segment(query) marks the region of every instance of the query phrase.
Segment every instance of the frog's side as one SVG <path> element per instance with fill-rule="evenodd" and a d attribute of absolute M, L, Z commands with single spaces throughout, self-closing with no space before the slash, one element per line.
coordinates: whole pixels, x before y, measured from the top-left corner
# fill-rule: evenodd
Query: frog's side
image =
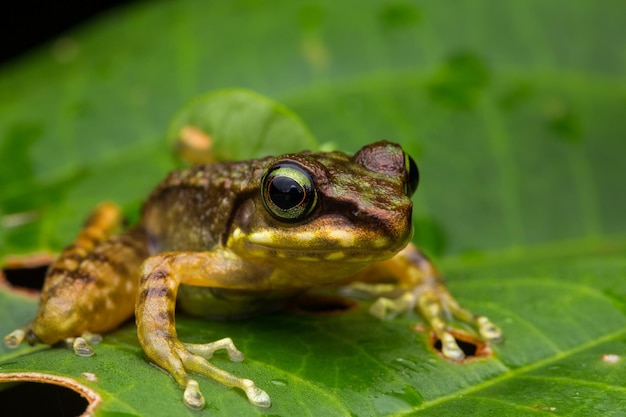
<path fill-rule="evenodd" d="M 229 338 L 203 345 L 186 344 L 177 339 L 174 315 L 176 303 L 188 312 L 206 316 L 231 317 L 279 307 L 283 299 L 310 288 L 362 279 L 371 281 L 391 275 L 397 278 L 402 295 L 394 300 L 382 298 L 374 304 L 373 311 L 382 316 L 395 311 L 418 309 L 441 339 L 444 355 L 455 360 L 464 357 L 443 318 L 446 311 L 476 326 L 484 339 L 497 340 L 501 333 L 484 317 L 475 316 L 460 307 L 448 292 L 431 263 L 409 242 L 412 232 L 410 197 L 417 186 L 417 167 L 398 145 L 381 141 L 365 147 L 352 157 L 338 152 L 293 154 L 236 163 L 202 165 L 170 174 L 145 203 L 140 224 L 124 234 L 111 237 L 118 217 L 110 205 L 97 210 L 75 243 L 67 249 L 49 271 L 38 315 L 31 325 L 8 336 L 7 343 L 14 346 L 24 339 L 51 343 L 89 331 L 110 331 L 135 311 L 140 343 L 149 359 L 170 373 L 185 390 L 184 402 L 194 409 L 205 405 L 197 384 L 186 372 L 203 374 L 229 386 L 241 387 L 255 406 L 270 406 L 269 396 L 250 380 L 238 378 L 215 367 L 208 360 L 216 349 L 226 349 L 232 361 L 244 359 Z"/>

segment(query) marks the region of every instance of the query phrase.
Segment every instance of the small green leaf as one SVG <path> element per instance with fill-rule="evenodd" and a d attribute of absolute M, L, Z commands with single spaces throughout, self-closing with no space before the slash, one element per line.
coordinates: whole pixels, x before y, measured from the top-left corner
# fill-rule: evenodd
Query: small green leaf
<path fill-rule="evenodd" d="M 315 150 L 317 146 L 316 141 L 299 117 L 283 106 L 273 102 L 266 98 L 250 91 L 233 89 L 212 92 L 195 99 L 181 110 L 170 125 L 168 137 L 170 143 L 177 143 L 183 128 L 193 127 L 204 133 L 212 143 L 212 152 L 213 160 L 243 160 L 284 153 L 297 152 L 307 149 Z"/>

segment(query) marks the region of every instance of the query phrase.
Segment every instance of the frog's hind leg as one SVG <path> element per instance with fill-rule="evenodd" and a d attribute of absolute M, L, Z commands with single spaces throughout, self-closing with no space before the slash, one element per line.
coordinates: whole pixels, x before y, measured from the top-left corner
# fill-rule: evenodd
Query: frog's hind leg
<path fill-rule="evenodd" d="M 5 344 L 13 348 L 25 340 L 32 344 L 38 342 L 53 344 L 70 338 L 76 353 L 83 356 L 93 354 L 86 337 L 90 332 L 97 333 L 112 330 L 132 315 L 137 288 L 139 267 L 148 254 L 143 232 L 139 229 L 133 229 L 121 235 L 113 235 L 120 227 L 122 216 L 116 205 L 105 203 L 97 207 L 86 222 L 75 241 L 64 250 L 59 257 L 48 269 L 41 295 L 40 305 L 35 319 L 26 326 L 11 333 L 5 339 Z"/>
<path fill-rule="evenodd" d="M 460 305 L 449 292 L 444 283 L 443 279 L 430 261 L 413 244 L 409 244 L 406 248 L 391 259 L 383 263 L 386 270 L 390 270 L 398 278 L 400 286 L 404 291 L 402 295 L 394 299 L 382 297 L 373 304 L 370 310 L 372 314 L 381 317 L 392 316 L 401 312 L 416 309 L 426 320 L 442 343 L 442 352 L 445 357 L 454 360 L 460 360 L 466 357 L 453 335 L 448 321 L 451 316 L 476 328 L 482 339 L 486 341 L 496 342 L 502 339 L 502 332 L 487 317 L 474 314 Z"/>

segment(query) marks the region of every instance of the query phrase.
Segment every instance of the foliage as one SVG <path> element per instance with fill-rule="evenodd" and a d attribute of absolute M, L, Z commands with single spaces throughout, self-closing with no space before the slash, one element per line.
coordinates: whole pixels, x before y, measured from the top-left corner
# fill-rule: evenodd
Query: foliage
<path fill-rule="evenodd" d="M 417 159 L 423 178 L 415 200 L 415 240 L 435 256 L 448 276 L 450 288 L 467 307 L 490 316 L 505 332 L 506 342 L 494 347 L 495 357 L 456 364 L 443 360 L 428 347 L 428 335 L 411 330 L 417 315 L 379 323 L 367 315 L 365 304 L 336 316 L 278 314 L 235 323 L 209 323 L 181 317 L 178 330 L 186 341 L 208 341 L 230 335 L 248 357 L 241 365 L 216 357 L 216 363 L 239 375 L 250 377 L 271 394 L 274 404 L 270 410 L 256 410 L 238 393 L 204 380 L 200 383 L 209 403 L 206 413 L 229 415 L 448 415 L 621 415 L 626 407 L 623 360 L 611 363 L 604 354 L 623 355 L 626 345 L 626 275 L 623 169 L 625 118 L 623 2 L 579 0 L 507 2 L 471 0 L 466 2 L 258 1 L 205 2 L 192 1 L 143 3 L 112 13 L 0 71 L 0 216 L 0 259 L 37 252 L 56 252 L 71 240 L 88 210 L 104 198 L 122 203 L 131 217 L 152 186 L 173 166 L 164 136 L 170 119 L 188 99 L 215 88 L 245 87 L 268 96 L 295 111 L 319 141 L 349 152 L 380 138 L 398 141 Z M 106 399 L 98 415 L 176 415 L 187 412 L 180 402 L 181 392 L 170 379 L 144 362 L 131 325 L 105 338 L 94 358 L 77 359 L 67 350 L 0 352 L 0 371 L 35 369 L 76 376 L 87 370 L 98 373 L 99 383 L 91 383 Z M 5 333 L 32 316 L 34 303 L 3 291 L 0 300 L 0 330 Z"/>

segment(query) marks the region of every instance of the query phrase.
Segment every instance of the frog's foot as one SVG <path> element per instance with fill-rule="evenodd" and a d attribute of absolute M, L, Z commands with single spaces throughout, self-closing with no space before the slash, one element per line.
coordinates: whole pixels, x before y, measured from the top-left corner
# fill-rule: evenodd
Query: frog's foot
<path fill-rule="evenodd" d="M 33 330 L 33 322 L 30 322 L 19 328 L 14 330 L 8 334 L 4 338 L 4 342 L 5 346 L 11 349 L 16 348 L 23 343 L 32 346 L 42 343 Z"/>
<path fill-rule="evenodd" d="M 19 346 L 23 342 L 24 342 L 27 337 L 27 333 L 30 327 L 26 325 L 25 327 L 19 328 L 13 331 L 4 337 L 4 343 L 6 347 L 11 348 L 15 348 Z"/>
<path fill-rule="evenodd" d="M 184 402 L 187 406 L 193 409 L 202 409 L 205 404 L 205 400 L 201 392 L 197 381 L 188 377 L 187 372 L 199 374 L 210 378 L 226 386 L 239 388 L 244 391 L 249 401 L 254 405 L 260 407 L 271 407 L 271 401 L 269 395 L 264 391 L 257 387 L 253 381 L 235 376 L 215 366 L 208 361 L 216 350 L 226 349 L 230 360 L 237 362 L 244 360 L 244 355 L 235 346 L 230 338 L 225 338 L 212 343 L 204 344 L 195 344 L 183 343 L 175 340 L 167 342 L 168 355 L 158 354 L 161 360 L 154 360 L 157 364 L 170 372 L 179 384 L 185 388 L 183 396 Z"/>
<path fill-rule="evenodd" d="M 478 316 L 460 306 L 442 284 L 431 287 L 417 286 L 412 291 L 408 291 L 396 299 L 380 298 L 370 307 L 370 313 L 381 318 L 392 317 L 400 313 L 417 309 L 428 323 L 441 341 L 442 353 L 446 358 L 457 361 L 461 360 L 466 356 L 458 344 L 452 333 L 452 328 L 446 320 L 451 316 L 476 328 L 482 339 L 489 342 L 499 342 L 502 337 L 502 331 L 485 316 Z"/>
<path fill-rule="evenodd" d="M 226 350 L 230 360 L 234 362 L 240 362 L 244 360 L 244 356 L 242 352 L 237 349 L 230 338 L 225 338 L 211 343 L 199 344 L 183 343 L 184 347 L 192 353 L 201 356 L 206 359 L 212 358 L 214 352 L 218 350 L 224 349 Z"/>
<path fill-rule="evenodd" d="M 69 338 L 65 339 L 65 343 L 67 347 L 72 348 L 76 355 L 83 357 L 93 356 L 95 352 L 94 353 L 93 349 L 91 345 L 100 343 L 102 341 L 102 337 L 100 334 L 96 334 L 86 331 L 81 336 L 73 338 Z"/>
<path fill-rule="evenodd" d="M 410 292 L 405 292 L 404 294 L 394 299 L 383 297 L 378 298 L 371 306 L 369 310 L 373 316 L 383 319 L 391 319 L 404 312 L 412 311 L 416 303 L 414 294 Z"/>
<path fill-rule="evenodd" d="M 77 337 L 66 338 L 64 341 L 66 346 L 73 349 L 78 356 L 88 357 L 94 354 L 91 344 L 96 344 L 100 343 L 102 339 L 101 335 L 86 331 L 81 336 Z M 9 348 L 15 348 L 24 342 L 26 342 L 32 345 L 39 343 L 41 343 L 33 331 L 30 324 L 18 329 L 17 329 L 5 336 L 4 341 L 5 345 Z"/>

